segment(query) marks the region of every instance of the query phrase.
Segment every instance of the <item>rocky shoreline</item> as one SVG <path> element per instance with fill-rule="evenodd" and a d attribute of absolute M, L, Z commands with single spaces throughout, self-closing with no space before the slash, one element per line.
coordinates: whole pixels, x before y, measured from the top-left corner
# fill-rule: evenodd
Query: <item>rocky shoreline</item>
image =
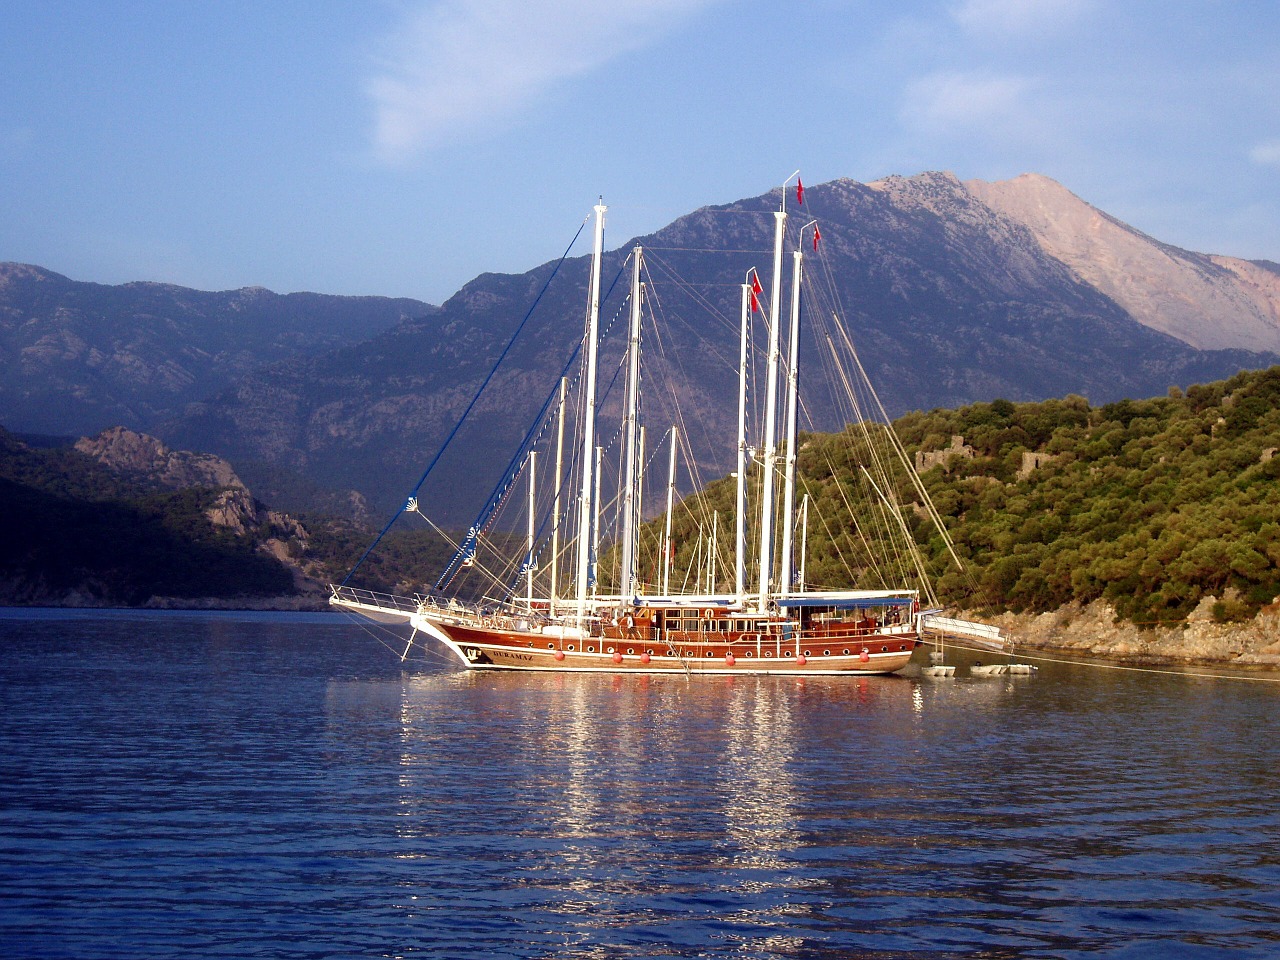
<path fill-rule="evenodd" d="M 1185 622 L 1144 626 L 1117 620 L 1113 607 L 1100 600 L 1087 605 L 1071 604 L 1053 612 L 1041 614 L 1002 614 L 976 618 L 995 624 L 1013 640 L 1016 648 L 1143 665 L 1215 665 L 1254 670 L 1280 670 L 1280 603 L 1263 608 L 1252 621 L 1224 623 L 1214 619 L 1211 612 L 1217 598 L 1205 597 Z"/>

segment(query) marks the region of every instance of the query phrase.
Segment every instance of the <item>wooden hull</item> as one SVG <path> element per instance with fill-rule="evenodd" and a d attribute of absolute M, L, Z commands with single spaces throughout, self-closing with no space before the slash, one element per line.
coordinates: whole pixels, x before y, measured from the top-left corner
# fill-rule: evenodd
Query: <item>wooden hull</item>
<path fill-rule="evenodd" d="M 585 636 L 574 630 L 545 632 L 446 621 L 417 615 L 411 622 L 415 628 L 442 641 L 469 669 L 629 673 L 781 675 L 868 675 L 892 673 L 906 665 L 920 641 L 909 627 L 896 627 L 861 635 L 801 636 L 800 640 L 758 636 L 672 637 L 670 643 L 647 642 L 638 630 L 634 636 Z"/>

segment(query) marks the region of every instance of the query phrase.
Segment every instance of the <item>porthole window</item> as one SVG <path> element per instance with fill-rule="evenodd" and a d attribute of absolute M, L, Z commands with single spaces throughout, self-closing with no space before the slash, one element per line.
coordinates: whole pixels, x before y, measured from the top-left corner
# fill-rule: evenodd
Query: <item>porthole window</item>
<path fill-rule="evenodd" d="M 886 645 L 881 647 L 881 652 L 887 652 L 888 649 Z"/>
<path fill-rule="evenodd" d="M 566 647 L 567 650 L 571 652 L 575 650 L 575 645 L 573 644 L 568 644 Z"/>
<path fill-rule="evenodd" d="M 614 647 L 610 646 L 611 647 L 608 647 L 606 651 L 607 653 L 611 653 L 615 652 Z"/>
<path fill-rule="evenodd" d="M 594 645 L 590 645 L 586 648 L 588 653 L 589 652 L 594 653 L 595 649 Z"/>
<path fill-rule="evenodd" d="M 829 649 L 824 649 L 823 654 L 824 658 L 826 656 L 830 656 L 831 654 Z"/>
<path fill-rule="evenodd" d="M 844 648 L 842 652 L 844 656 L 846 656 L 850 655 L 850 651 L 848 648 Z"/>
<path fill-rule="evenodd" d="M 784 652 L 784 657 L 790 658 L 794 654 L 789 650 Z"/>
<path fill-rule="evenodd" d="M 634 653 L 634 649 L 632 648 L 627 648 L 627 654 L 629 655 L 633 655 Z"/>
<path fill-rule="evenodd" d="M 676 654 L 674 650 L 675 649 L 668 648 L 666 652 L 667 657 L 668 656 L 675 656 Z"/>
<path fill-rule="evenodd" d="M 550 650 L 554 650 L 554 644 L 549 642 L 546 647 Z"/>
<path fill-rule="evenodd" d="M 803 655 L 807 657 L 811 655 L 811 651 L 807 650 L 803 651 Z"/>
<path fill-rule="evenodd" d="M 768 658 L 772 658 L 773 654 L 771 651 L 765 651 L 764 653 L 764 657 Z"/>

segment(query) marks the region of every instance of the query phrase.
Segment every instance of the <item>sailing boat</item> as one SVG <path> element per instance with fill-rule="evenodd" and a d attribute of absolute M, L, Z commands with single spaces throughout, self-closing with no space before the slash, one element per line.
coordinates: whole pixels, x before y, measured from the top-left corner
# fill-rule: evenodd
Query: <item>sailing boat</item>
<path fill-rule="evenodd" d="M 644 250 L 632 251 L 626 410 L 622 427 L 616 583 L 611 593 L 598 590 L 602 447 L 596 442 L 601 284 L 605 204 L 597 203 L 582 362 L 583 413 L 578 418 L 578 474 L 572 594 L 559 594 L 560 529 L 563 470 L 566 379 L 561 377 L 550 536 L 535 520 L 537 444 L 530 443 L 515 470 L 528 475 L 528 528 L 520 576 L 526 595 L 472 603 L 434 590 L 404 598 L 343 584 L 332 587 L 331 604 L 379 621 L 408 624 L 413 630 L 405 656 L 419 634 L 436 641 L 470 669 L 701 674 L 865 675 L 890 673 L 905 667 L 922 638 L 921 592 L 915 588 L 814 590 L 804 588 L 803 526 L 796 523 L 797 395 L 803 242 L 794 250 L 788 346 L 783 363 L 781 310 L 787 187 L 774 217 L 773 274 L 768 317 L 769 344 L 765 382 L 763 441 L 755 451 L 747 444 L 748 320 L 759 309 L 762 286 L 753 269 L 741 287 L 734 577 L 731 585 L 711 575 L 692 590 L 671 587 L 672 534 L 678 430 L 671 431 L 662 577 L 655 583 L 643 583 L 638 573 L 644 435 L 638 417 Z M 479 536 L 487 521 L 477 521 L 460 544 L 440 584 L 448 585 L 459 571 L 475 563 Z M 758 462 L 760 478 L 758 535 L 749 546 L 747 522 L 748 468 Z M 550 574 L 540 595 L 535 581 L 543 542 L 549 540 Z M 794 567 L 796 529 L 802 531 L 799 577 Z M 758 573 L 754 584 L 747 584 L 751 565 Z M 508 500 L 509 483 L 494 500 Z M 420 512 L 416 496 L 405 507 Z M 779 382 L 785 366 L 785 393 Z"/>

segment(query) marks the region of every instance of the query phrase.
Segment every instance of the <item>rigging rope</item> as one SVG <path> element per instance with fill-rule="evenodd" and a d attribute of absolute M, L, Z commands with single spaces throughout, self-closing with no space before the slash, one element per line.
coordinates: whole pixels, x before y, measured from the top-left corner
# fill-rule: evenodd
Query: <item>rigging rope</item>
<path fill-rule="evenodd" d="M 409 498 L 415 497 L 457 434 L 493 378 L 548 289 L 585 227 L 588 219 L 584 219 L 535 299 L 463 413 L 410 493 Z M 344 587 L 359 568 L 390 530 L 404 509 L 398 509 L 374 541 L 356 563 L 341 583 Z"/>

